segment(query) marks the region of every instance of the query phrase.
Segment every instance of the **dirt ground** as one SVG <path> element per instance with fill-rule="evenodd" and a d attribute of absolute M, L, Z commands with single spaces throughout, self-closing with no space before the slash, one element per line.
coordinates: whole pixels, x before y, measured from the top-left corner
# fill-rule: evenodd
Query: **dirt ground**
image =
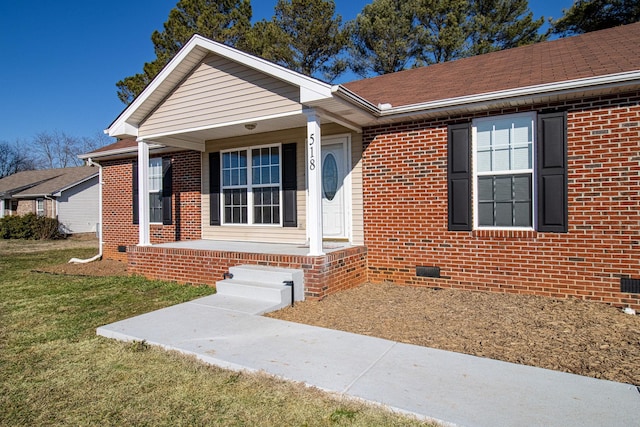
<path fill-rule="evenodd" d="M 9 253 L 31 253 L 40 251 L 95 248 L 96 254 L 98 253 L 98 240 L 93 233 L 87 234 L 74 235 L 65 239 L 45 241 L 35 240 L 10 240 L 0 239 L 0 256 Z M 96 262 L 72 264 L 68 263 L 51 266 L 43 266 L 34 270 L 38 272 L 56 274 L 62 274 L 86 276 L 122 276 L 127 275 L 126 264 L 117 261 L 107 260 Z"/>
<path fill-rule="evenodd" d="M 400 342 L 435 348 L 632 384 L 640 386 L 640 316 L 624 314 L 621 310 L 604 304 L 571 299 L 555 299 L 531 296 L 395 286 L 391 284 L 367 284 L 328 297 L 319 302 L 307 301 L 268 315 L 275 318 L 394 340 Z M 99 261 L 86 264 L 65 264 L 43 268 L 39 271 L 57 274 L 88 275 L 127 275 L 125 265 L 115 261 Z M 65 242 L 67 246 L 84 242 Z M 0 255 L 4 249 L 0 239 Z"/>

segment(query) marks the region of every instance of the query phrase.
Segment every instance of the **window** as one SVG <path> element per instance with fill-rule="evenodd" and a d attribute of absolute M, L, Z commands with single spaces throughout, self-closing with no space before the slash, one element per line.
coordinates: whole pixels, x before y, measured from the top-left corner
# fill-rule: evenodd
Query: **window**
<path fill-rule="evenodd" d="M 280 146 L 271 146 L 231 151 L 222 153 L 221 175 L 223 200 L 224 224 L 280 224 L 280 190 L 281 173 Z"/>
<path fill-rule="evenodd" d="M 470 231 L 474 228 L 516 228 L 535 229 L 542 232 L 568 232 L 567 165 L 567 130 L 565 112 L 529 113 L 478 119 L 470 123 L 453 124 L 448 127 L 447 171 L 448 189 L 448 230 L 453 231 Z"/>
<path fill-rule="evenodd" d="M 149 161 L 149 219 L 150 223 L 160 223 L 166 225 L 172 224 L 172 163 L 170 158 L 151 158 Z M 139 209 L 138 172 L 138 163 L 133 161 L 132 168 L 132 191 L 133 223 L 138 225 L 139 221 L 138 207 Z"/>
<path fill-rule="evenodd" d="M 534 114 L 523 115 L 505 116 L 497 118 L 479 119 L 474 122 L 475 177 L 474 186 L 476 197 L 475 209 L 476 227 L 533 227 L 533 156 Z"/>
<path fill-rule="evenodd" d="M 36 202 L 36 212 L 37 216 L 44 216 L 45 214 L 44 199 L 37 199 Z"/>
<path fill-rule="evenodd" d="M 150 223 L 162 223 L 162 202 L 163 166 L 162 158 L 153 158 L 149 160 L 149 195 L 150 217 Z"/>

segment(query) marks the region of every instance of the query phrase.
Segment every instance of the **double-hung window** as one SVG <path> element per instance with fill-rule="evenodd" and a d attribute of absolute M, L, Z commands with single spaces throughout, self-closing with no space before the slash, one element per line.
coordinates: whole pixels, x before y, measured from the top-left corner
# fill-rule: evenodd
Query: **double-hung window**
<path fill-rule="evenodd" d="M 534 161 L 533 154 L 535 114 L 519 114 L 515 115 L 478 119 L 473 122 L 475 165 L 475 206 L 477 227 L 533 227 L 533 179 Z"/>
<path fill-rule="evenodd" d="M 221 157 L 221 164 L 223 208 L 223 218 L 225 224 L 281 224 L 280 198 L 281 186 L 281 166 L 280 146 L 269 146 L 222 152 Z"/>
<path fill-rule="evenodd" d="M 563 233 L 568 231 L 567 113 L 559 111 L 539 113 L 527 113 L 481 118 L 465 123 L 449 124 L 447 148 L 448 226 L 449 231 L 471 231 L 475 229 L 514 228 Z"/>

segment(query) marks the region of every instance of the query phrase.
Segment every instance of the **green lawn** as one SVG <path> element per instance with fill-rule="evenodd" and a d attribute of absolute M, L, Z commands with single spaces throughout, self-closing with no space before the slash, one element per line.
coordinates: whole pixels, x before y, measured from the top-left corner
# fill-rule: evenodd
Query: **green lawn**
<path fill-rule="evenodd" d="M 143 343 L 122 343 L 95 336 L 95 328 L 104 324 L 212 293 L 211 288 L 183 286 L 138 278 L 93 278 L 51 275 L 31 272 L 32 268 L 64 262 L 72 257 L 90 257 L 96 249 L 0 254 L 0 425 L 105 425 L 166 426 L 229 425 L 237 426 L 428 425 L 378 408 L 328 395 L 317 390 L 259 375 L 239 373 L 208 366 L 188 357 L 150 347 Z"/>

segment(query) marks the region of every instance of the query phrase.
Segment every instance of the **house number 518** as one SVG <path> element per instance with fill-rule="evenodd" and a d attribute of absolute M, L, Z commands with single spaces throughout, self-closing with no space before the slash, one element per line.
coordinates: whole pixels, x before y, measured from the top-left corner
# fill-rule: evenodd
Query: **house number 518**
<path fill-rule="evenodd" d="M 316 160 L 314 156 L 314 147 L 315 139 L 314 134 L 310 134 L 308 146 L 309 146 L 309 170 L 315 170 L 316 166 Z"/>

